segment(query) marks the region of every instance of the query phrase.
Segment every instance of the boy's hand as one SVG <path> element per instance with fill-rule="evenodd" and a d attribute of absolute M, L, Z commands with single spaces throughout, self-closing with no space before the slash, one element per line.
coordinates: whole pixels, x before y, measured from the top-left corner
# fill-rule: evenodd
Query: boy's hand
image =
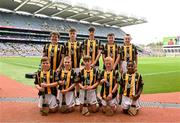
<path fill-rule="evenodd" d="M 135 95 L 131 98 L 135 101 L 140 97 L 139 95 Z"/>
<path fill-rule="evenodd" d="M 56 71 L 57 75 L 60 71 L 60 68 L 57 68 Z"/>
<path fill-rule="evenodd" d="M 95 66 L 94 62 L 92 65 L 91 63 L 91 67 L 94 67 Z"/>
<path fill-rule="evenodd" d="M 59 81 L 59 85 L 63 85 L 64 83 L 64 81 Z"/>
<path fill-rule="evenodd" d="M 83 90 L 87 90 L 87 86 L 82 86 L 81 90 L 82 89 Z"/>
<path fill-rule="evenodd" d="M 112 93 L 110 93 L 107 97 L 107 99 L 108 101 L 112 99 Z"/>
<path fill-rule="evenodd" d="M 92 90 L 92 86 L 87 86 L 86 90 Z"/>
<path fill-rule="evenodd" d="M 42 92 L 44 91 L 44 88 L 40 87 L 37 89 Z"/>
<path fill-rule="evenodd" d="M 102 85 L 105 81 L 106 82 L 108 81 L 106 79 L 102 79 L 101 82 Z"/>
<path fill-rule="evenodd" d="M 64 94 L 69 91 L 66 89 L 65 90 L 61 90 L 61 93 Z"/>
<path fill-rule="evenodd" d="M 43 88 L 47 87 L 47 84 L 43 83 L 41 83 L 41 87 Z"/>

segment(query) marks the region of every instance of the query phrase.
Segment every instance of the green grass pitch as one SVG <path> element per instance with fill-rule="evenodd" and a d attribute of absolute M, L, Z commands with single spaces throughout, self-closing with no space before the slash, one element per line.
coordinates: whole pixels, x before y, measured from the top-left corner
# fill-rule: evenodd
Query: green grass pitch
<path fill-rule="evenodd" d="M 180 57 L 139 57 L 138 62 L 138 72 L 141 73 L 144 81 L 144 89 L 143 93 L 159 93 L 172 92 L 176 92 L 180 91 Z M 5 58 L 1 57 L 0 62 L 0 74 L 8 76 L 13 79 L 19 82 L 29 85 L 33 86 L 34 79 L 26 79 L 25 77 L 25 73 L 32 73 L 36 71 L 37 71 L 40 62 L 40 58 L 36 57 L 13 57 Z M 101 66 L 102 68 L 102 63 Z"/>

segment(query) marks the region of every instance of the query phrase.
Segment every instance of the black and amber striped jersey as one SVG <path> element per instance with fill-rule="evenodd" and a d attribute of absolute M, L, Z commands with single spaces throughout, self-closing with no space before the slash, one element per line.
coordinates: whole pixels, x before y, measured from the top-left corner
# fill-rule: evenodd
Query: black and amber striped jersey
<path fill-rule="evenodd" d="M 91 70 L 86 70 L 86 68 L 84 68 L 84 70 L 83 68 L 79 74 L 80 82 L 84 87 L 86 85 L 91 86 L 94 85 L 97 81 L 98 83 L 98 71 L 94 68 L 89 69 Z"/>
<path fill-rule="evenodd" d="M 105 46 L 103 48 L 102 53 L 106 59 L 106 57 L 110 57 L 114 60 L 113 61 L 114 64 L 117 58 L 119 54 L 120 56 L 120 48 L 121 47 L 117 46 L 117 44 L 113 43 L 115 44 L 110 45 L 112 44 L 105 44 Z M 118 65 L 117 64 L 116 71 L 118 69 Z M 105 65 L 104 68 L 105 70 Z"/>
<path fill-rule="evenodd" d="M 121 94 L 123 94 L 123 95 L 131 98 L 131 97 L 136 95 L 141 87 L 143 87 L 143 83 L 141 75 L 138 73 L 131 74 L 125 73 L 124 73 L 121 78 L 120 84 L 122 88 L 122 90 Z"/>
<path fill-rule="evenodd" d="M 52 71 L 54 70 L 50 70 L 45 73 L 41 72 L 43 71 L 38 71 L 36 75 L 35 74 L 35 79 L 34 84 L 37 85 L 37 83 L 40 87 L 41 85 L 41 83 L 45 83 L 49 84 L 55 82 L 59 81 L 58 80 L 58 77 L 56 73 L 57 72 Z M 57 87 L 46 87 L 45 90 L 45 94 L 52 94 L 56 96 L 57 96 Z M 43 92 L 39 91 L 38 95 L 41 96 L 39 95 L 43 95 Z"/>
<path fill-rule="evenodd" d="M 105 70 L 103 70 L 100 75 L 100 79 L 99 77 L 100 80 L 104 79 L 107 80 L 107 84 L 105 81 L 102 85 L 102 87 L 100 91 L 101 97 L 104 99 L 106 99 L 109 94 L 112 93 L 113 88 L 115 87 L 116 83 L 119 83 L 120 82 L 120 78 L 119 75 L 120 75 L 118 71 L 112 70 L 110 72 Z M 112 94 L 113 96 L 114 99 L 117 95 L 118 90 L 116 90 L 115 93 Z"/>
<path fill-rule="evenodd" d="M 137 49 L 135 45 L 132 44 L 127 46 L 126 45 L 122 46 L 121 49 L 121 60 L 128 62 L 131 61 L 136 61 L 136 55 L 138 54 Z"/>
<path fill-rule="evenodd" d="M 62 54 L 64 54 L 64 46 L 59 44 L 54 45 L 53 46 L 51 42 L 50 44 L 46 44 L 44 47 L 43 52 L 44 56 L 48 57 L 50 60 L 51 68 L 52 70 L 56 70 L 59 66 L 60 63 L 62 59 Z"/>
<path fill-rule="evenodd" d="M 59 85 L 59 90 L 61 90 L 68 89 L 71 85 L 75 83 L 74 81 L 76 77 L 76 74 L 73 69 L 68 70 L 62 69 L 61 70 L 59 74 L 59 77 L 61 81 L 64 81 L 64 84 L 63 85 Z M 74 91 L 74 88 L 71 90 L 69 91 Z"/>
<path fill-rule="evenodd" d="M 102 48 L 100 41 L 99 41 L 95 39 L 93 40 L 87 39 L 82 43 L 83 55 L 86 55 L 91 56 L 92 62 L 93 64 L 98 54 L 98 50 L 101 50 Z M 99 62 L 98 60 L 95 66 L 99 66 Z"/>
<path fill-rule="evenodd" d="M 72 68 L 79 68 L 80 64 L 81 55 L 82 51 L 81 48 L 81 44 L 77 41 L 74 42 L 68 41 L 64 44 L 65 49 L 64 47 L 64 51 L 66 56 L 70 56 L 71 58 L 72 64 Z"/>

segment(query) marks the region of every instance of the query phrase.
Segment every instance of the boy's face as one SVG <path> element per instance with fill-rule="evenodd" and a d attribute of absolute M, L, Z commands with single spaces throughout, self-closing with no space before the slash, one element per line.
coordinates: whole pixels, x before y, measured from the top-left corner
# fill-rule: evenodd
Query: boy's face
<path fill-rule="evenodd" d="M 133 73 L 134 71 L 134 66 L 132 62 L 130 62 L 129 64 L 128 62 L 127 69 L 129 73 Z"/>
<path fill-rule="evenodd" d="M 77 35 L 78 34 L 74 31 L 75 32 L 69 32 L 69 35 L 70 39 L 75 40 Z"/>
<path fill-rule="evenodd" d="M 50 62 L 48 61 L 43 61 L 41 65 L 42 66 L 42 70 L 47 71 L 50 69 Z"/>
<path fill-rule="evenodd" d="M 131 40 L 131 36 L 125 36 L 124 39 L 124 43 L 125 43 L 129 44 Z"/>
<path fill-rule="evenodd" d="M 108 36 L 107 39 L 108 39 L 108 43 L 114 43 L 115 37 L 113 36 Z"/>
<path fill-rule="evenodd" d="M 90 31 L 89 34 L 90 37 L 94 37 L 95 32 L 94 31 Z"/>
<path fill-rule="evenodd" d="M 56 43 L 57 43 L 59 39 L 58 35 L 56 35 L 52 34 L 51 37 L 51 42 Z"/>
<path fill-rule="evenodd" d="M 71 59 L 65 59 L 64 63 L 65 67 L 71 67 Z"/>
<path fill-rule="evenodd" d="M 112 61 L 108 60 L 106 61 L 105 62 L 106 69 L 112 69 Z"/>
<path fill-rule="evenodd" d="M 87 61 L 83 61 L 85 62 L 85 66 L 90 66 L 91 64 L 91 60 L 85 60 Z"/>

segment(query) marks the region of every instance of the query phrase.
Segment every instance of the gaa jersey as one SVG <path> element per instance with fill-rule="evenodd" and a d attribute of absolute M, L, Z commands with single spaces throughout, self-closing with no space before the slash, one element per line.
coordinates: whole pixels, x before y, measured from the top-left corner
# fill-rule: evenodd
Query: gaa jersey
<path fill-rule="evenodd" d="M 67 70 L 61 69 L 59 75 L 59 77 L 60 81 L 64 81 L 64 84 L 63 85 L 59 85 L 59 90 L 61 90 L 68 89 L 71 85 L 75 83 L 74 81 L 76 77 L 76 74 L 73 69 Z M 69 91 L 74 91 L 74 88 L 71 90 Z"/>
<path fill-rule="evenodd" d="M 99 77 L 100 80 L 105 79 L 109 82 L 108 83 L 104 82 L 102 85 L 102 87 L 100 91 L 101 97 L 104 99 L 106 99 L 109 94 L 110 92 L 111 94 L 114 87 L 115 87 L 116 83 L 119 83 L 120 81 L 120 79 L 118 71 L 111 70 L 110 73 L 108 70 L 108 72 L 105 70 L 103 70 L 100 75 L 100 79 Z M 116 90 L 115 93 L 112 94 L 112 98 L 115 98 L 117 95 L 118 90 Z"/>
<path fill-rule="evenodd" d="M 128 62 L 131 61 L 136 61 L 136 55 L 138 54 L 136 46 L 132 44 L 128 45 L 130 46 L 123 45 L 121 48 L 121 60 Z"/>
<path fill-rule="evenodd" d="M 48 57 L 50 61 L 51 67 L 50 65 L 51 69 L 52 70 L 56 70 L 59 66 L 62 59 L 62 54 L 64 54 L 64 46 L 63 46 L 59 44 L 57 44 L 53 46 L 51 42 L 50 44 L 47 44 L 45 45 L 43 50 L 44 56 Z"/>
<path fill-rule="evenodd" d="M 102 54 L 104 54 L 105 58 L 107 57 L 111 57 L 113 60 L 113 62 L 114 64 L 118 56 L 119 53 L 120 55 L 120 47 L 116 45 L 118 44 L 113 43 L 115 44 L 109 45 L 111 44 L 105 44 L 105 46 L 104 46 Z M 118 68 L 118 64 L 116 67 L 116 71 Z M 105 66 L 104 64 L 104 68 L 105 70 Z"/>
<path fill-rule="evenodd" d="M 120 83 L 122 90 L 121 94 L 125 95 L 123 96 L 131 97 L 136 95 L 141 87 L 143 87 L 143 83 L 141 75 L 138 73 L 131 74 L 125 73 L 124 73 L 121 78 Z"/>
<path fill-rule="evenodd" d="M 98 80 L 98 70 L 97 72 L 95 68 L 91 68 L 91 69 L 87 71 L 85 67 L 84 70 L 83 68 L 79 74 L 80 82 L 83 86 L 87 85 L 91 86 L 95 84 Z"/>
<path fill-rule="evenodd" d="M 86 55 L 91 56 L 92 62 L 93 64 L 98 54 L 98 50 L 101 50 L 102 48 L 100 41 L 99 41 L 95 39 L 93 40 L 87 39 L 82 43 L 83 55 Z M 99 66 L 99 62 L 98 60 L 95 66 Z"/>
<path fill-rule="evenodd" d="M 81 52 L 81 46 L 79 42 L 78 41 L 72 42 L 69 41 L 65 43 L 64 48 L 65 46 L 64 51 L 66 56 L 70 56 L 71 58 L 72 64 L 72 68 L 79 68 L 80 64 L 81 54 L 82 50 Z"/>
<path fill-rule="evenodd" d="M 54 70 L 50 70 L 45 73 L 41 72 L 43 71 L 38 71 L 36 75 L 35 74 L 35 79 L 34 84 L 37 85 L 41 86 L 41 83 L 47 83 L 48 84 L 58 81 L 58 77 L 56 73 L 57 72 L 52 71 Z M 46 87 L 45 90 L 45 94 L 52 94 L 56 96 L 57 96 L 57 88 L 55 87 Z M 41 96 L 39 95 L 43 95 L 43 92 L 39 91 L 38 95 Z"/>

